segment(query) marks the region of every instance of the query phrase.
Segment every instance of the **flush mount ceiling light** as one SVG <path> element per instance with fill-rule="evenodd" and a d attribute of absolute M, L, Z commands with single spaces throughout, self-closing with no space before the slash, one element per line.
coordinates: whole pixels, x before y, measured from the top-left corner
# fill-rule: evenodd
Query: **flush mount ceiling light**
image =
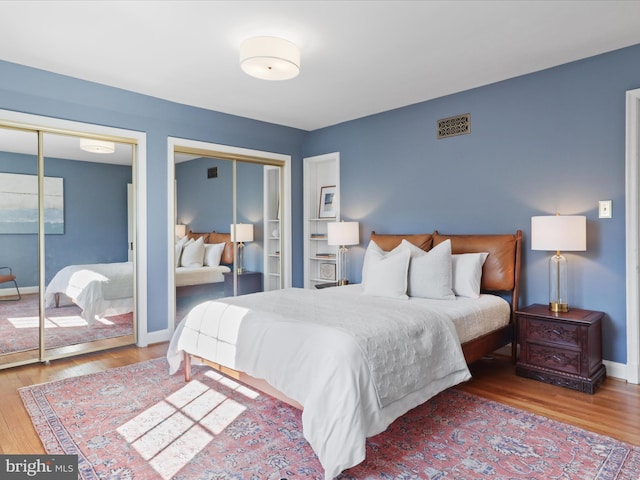
<path fill-rule="evenodd" d="M 285 80 L 293 78 L 299 74 L 300 68 L 300 50 L 296 45 L 286 40 L 276 37 L 263 36 L 246 39 L 241 45 L 240 50 L 240 64 L 243 71 L 248 74 L 259 79 L 270 80 Z"/>
<path fill-rule="evenodd" d="M 80 141 L 80 148 L 85 151 L 93 153 L 108 154 L 114 153 L 115 149 L 115 144 L 112 142 L 104 141 L 93 139 L 82 138 Z"/>

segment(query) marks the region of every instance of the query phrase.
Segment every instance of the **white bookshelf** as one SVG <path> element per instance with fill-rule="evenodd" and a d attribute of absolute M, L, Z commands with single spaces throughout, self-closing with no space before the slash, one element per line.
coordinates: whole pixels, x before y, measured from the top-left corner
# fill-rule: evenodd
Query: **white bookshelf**
<path fill-rule="evenodd" d="M 282 288 L 283 283 L 282 274 L 283 270 L 281 253 L 282 249 L 282 236 L 281 207 L 280 191 L 281 171 L 280 167 L 264 166 L 264 200 L 263 204 L 264 208 L 264 237 L 265 241 L 264 250 L 264 274 L 263 283 L 264 291 L 276 290 Z"/>
<path fill-rule="evenodd" d="M 339 152 L 305 158 L 303 162 L 304 198 L 304 288 L 315 288 L 316 284 L 335 281 L 336 277 L 330 278 L 331 271 L 337 273 L 337 247 L 327 245 L 327 223 L 338 221 L 340 217 L 340 211 Z M 333 199 L 336 217 L 320 218 L 320 203 L 322 187 L 330 187 L 335 186 L 335 193 Z"/>

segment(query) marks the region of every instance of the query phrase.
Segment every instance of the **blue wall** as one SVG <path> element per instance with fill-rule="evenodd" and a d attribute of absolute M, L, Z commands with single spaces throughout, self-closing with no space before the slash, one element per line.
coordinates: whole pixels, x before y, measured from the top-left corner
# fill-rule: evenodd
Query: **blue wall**
<path fill-rule="evenodd" d="M 167 137 L 184 138 L 290 155 L 292 159 L 292 177 L 299 179 L 303 175 L 300 151 L 305 131 L 178 104 L 139 94 L 7 62 L 0 61 L 0 108 L 22 112 L 145 132 L 147 140 L 147 244 L 148 258 L 147 281 L 149 292 L 147 308 L 149 332 L 167 329 L 169 316 L 166 303 L 169 265 L 166 251 L 167 239 Z M 302 202 L 293 202 L 294 232 L 301 232 Z M 302 243 L 300 238 L 292 247 L 294 264 L 301 265 Z M 291 189 L 297 200 L 302 198 L 301 182 Z M 302 268 L 295 271 L 293 282 L 302 284 Z"/>
<path fill-rule="evenodd" d="M 483 233 L 524 231 L 522 304 L 548 302 L 548 259 L 552 253 L 530 250 L 530 216 L 559 213 L 587 215 L 587 252 L 564 253 L 569 262 L 569 305 L 606 312 L 603 345 L 605 358 L 626 364 L 625 261 L 625 91 L 640 87 L 640 45 L 494 84 L 311 132 L 304 143 L 303 157 L 339 150 L 341 162 L 341 219 L 361 221 L 361 247 L 352 249 L 350 279 L 359 280 L 362 258 L 371 231 L 397 233 L 430 232 L 436 229 L 444 233 Z M 437 140 L 436 120 L 464 113 L 471 113 L 471 134 Z M 613 200 L 613 219 L 598 219 L 598 200 Z"/>
<path fill-rule="evenodd" d="M 177 164 L 175 169 L 177 206 L 177 220 L 187 225 L 192 232 L 214 232 L 229 233 L 233 218 L 233 165 L 232 161 L 209 158 L 199 158 Z M 245 244 L 244 265 L 247 270 L 263 272 L 263 169 L 262 165 L 238 162 L 236 167 L 237 203 L 237 223 L 250 223 L 254 225 L 254 242 Z M 217 166 L 218 178 L 207 178 L 207 169 Z"/>
<path fill-rule="evenodd" d="M 166 162 L 167 135 L 292 155 L 293 285 L 302 286 L 302 157 L 337 151 L 341 154 L 341 213 L 343 218 L 361 221 L 362 245 L 352 249 L 351 278 L 357 281 L 363 253 L 371 229 L 383 232 L 429 232 L 436 228 L 445 233 L 479 233 L 525 231 L 522 303 L 547 303 L 547 252 L 530 251 L 529 235 L 531 215 L 555 213 L 587 215 L 588 252 L 566 253 L 570 264 L 570 305 L 606 311 L 604 330 L 604 358 L 626 363 L 624 184 L 625 130 L 625 90 L 640 88 L 640 45 L 521 77 L 312 132 L 303 131 L 195 108 L 0 61 L 0 108 L 147 132 L 148 148 L 148 241 L 149 331 L 166 328 L 168 316 L 164 299 L 167 293 Z M 461 113 L 471 113 L 471 135 L 436 141 L 436 120 Z M 613 220 L 597 219 L 597 202 L 604 199 L 613 199 Z"/>
<path fill-rule="evenodd" d="M 64 198 L 64 234 L 48 234 L 45 238 L 45 281 L 49 282 L 55 273 L 65 266 L 75 264 L 123 262 L 127 260 L 127 184 L 131 183 L 132 169 L 126 166 L 51 158 L 47 157 L 45 161 L 45 176 L 63 178 Z M 0 238 L 0 265 L 11 265 L 20 287 L 38 286 L 38 242 L 36 234 L 2 234 Z M 37 160 L 36 156 L 0 152 L 0 172 L 37 175 Z"/>

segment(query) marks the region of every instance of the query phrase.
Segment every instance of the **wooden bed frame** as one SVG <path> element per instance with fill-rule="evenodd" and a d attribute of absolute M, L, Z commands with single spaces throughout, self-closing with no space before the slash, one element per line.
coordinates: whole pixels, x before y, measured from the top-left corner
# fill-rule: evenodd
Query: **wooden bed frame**
<path fill-rule="evenodd" d="M 518 308 L 521 261 L 522 233 L 519 229 L 515 234 L 483 235 L 445 235 L 436 231 L 430 234 L 414 234 L 408 235 L 371 233 L 371 238 L 385 251 L 391 250 L 401 243 L 402 239 L 406 239 L 426 251 L 446 240 L 451 240 L 453 254 L 489 252 L 482 271 L 481 292 L 510 296 L 511 315 L 509 324 L 461 345 L 467 365 L 511 343 L 511 353 L 512 363 L 516 360 L 517 346 L 515 326 L 515 312 Z M 302 410 L 302 405 L 283 394 L 265 381 L 198 357 L 204 363 L 226 375 L 287 403 Z M 185 382 L 191 379 L 191 354 L 184 352 L 184 370 Z"/>

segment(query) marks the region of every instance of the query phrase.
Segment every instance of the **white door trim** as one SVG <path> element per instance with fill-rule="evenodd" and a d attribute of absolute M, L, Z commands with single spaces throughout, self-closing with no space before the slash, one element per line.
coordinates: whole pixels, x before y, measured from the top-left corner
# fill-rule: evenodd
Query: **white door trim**
<path fill-rule="evenodd" d="M 640 89 L 626 91 L 626 154 L 625 171 L 626 191 L 625 195 L 626 255 L 626 308 L 627 326 L 626 330 L 627 346 L 627 357 L 626 380 L 637 385 L 640 381 L 640 273 L 639 252 L 640 234 L 639 230 L 640 196 L 640 179 L 639 175 L 640 163 Z"/>

